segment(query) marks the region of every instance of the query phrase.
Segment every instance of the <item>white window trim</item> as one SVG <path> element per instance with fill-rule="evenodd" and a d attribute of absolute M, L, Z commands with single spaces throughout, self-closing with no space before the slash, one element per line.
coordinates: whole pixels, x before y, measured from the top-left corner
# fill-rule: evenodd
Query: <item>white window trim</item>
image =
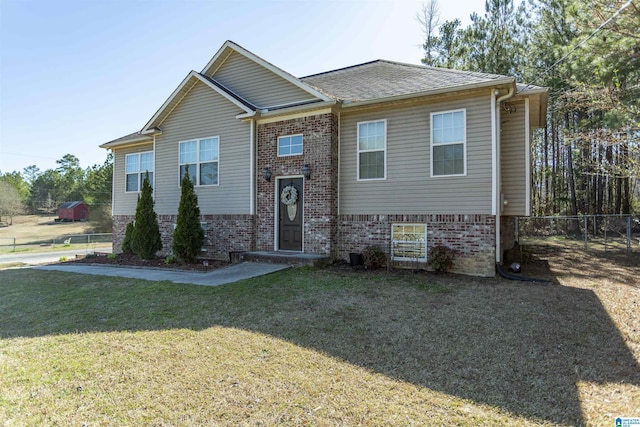
<path fill-rule="evenodd" d="M 467 131 L 466 108 L 442 111 L 432 112 L 430 115 L 430 178 L 444 178 L 466 176 L 467 174 Z M 463 174 L 452 174 L 434 175 L 433 162 L 433 151 L 434 147 L 433 140 L 433 116 L 450 113 L 454 113 L 456 112 L 463 112 L 463 140 L 455 142 L 437 144 L 437 146 L 456 145 L 462 143 L 463 147 Z"/>
<path fill-rule="evenodd" d="M 428 228 L 427 224 L 423 223 L 391 223 L 391 254 L 392 260 L 399 261 L 412 261 L 425 262 L 427 261 L 428 251 L 427 239 L 428 233 L 427 234 Z M 409 257 L 395 256 L 394 251 L 394 242 L 397 242 L 394 239 L 394 228 L 397 226 L 424 226 L 424 241 L 422 242 L 424 246 L 424 257 L 418 258 L 413 257 Z M 400 242 L 409 243 L 414 242 L 412 241 L 398 241 Z"/>
<path fill-rule="evenodd" d="M 277 140 L 277 145 L 276 149 L 277 153 L 277 157 L 283 157 L 302 156 L 304 153 L 304 138 L 303 134 L 292 134 L 290 135 L 283 135 L 278 137 Z M 291 154 L 285 154 L 281 155 L 279 150 L 280 146 L 280 142 L 281 138 L 286 138 L 297 137 L 295 136 L 300 136 L 302 140 L 302 151 L 301 153 Z"/>
<path fill-rule="evenodd" d="M 361 182 L 376 181 L 383 181 L 387 179 L 387 163 L 388 165 L 387 156 L 387 119 L 379 119 L 377 120 L 373 120 L 358 122 L 357 125 L 356 150 L 357 165 L 356 166 L 356 175 L 357 181 Z M 365 124 L 376 123 L 383 122 L 384 124 L 384 145 L 382 150 L 379 149 L 373 150 L 360 150 L 359 145 L 359 141 L 360 125 Z M 384 176 L 381 178 L 360 178 L 360 154 L 370 152 L 377 152 L 379 151 L 383 151 L 384 155 Z"/>
<path fill-rule="evenodd" d="M 125 193 L 133 194 L 142 192 L 142 182 L 140 176 L 144 174 L 148 170 L 142 171 L 140 169 L 140 156 L 143 154 L 147 154 L 151 153 L 153 156 L 153 169 L 148 171 L 153 173 L 152 188 L 155 188 L 155 158 L 155 154 L 153 150 L 149 151 L 139 152 L 133 153 L 129 153 L 125 155 L 125 180 L 124 178 Z M 127 191 L 127 175 L 134 173 L 128 173 L 127 174 L 126 168 L 127 162 L 127 158 L 134 155 L 138 155 L 138 172 L 134 172 L 138 175 L 138 182 L 139 188 L 135 191 Z"/>
<path fill-rule="evenodd" d="M 198 158 L 195 163 L 197 168 L 196 173 L 196 177 L 197 183 L 193 183 L 195 187 L 216 187 L 220 185 L 220 165 L 221 163 L 220 136 L 207 136 L 209 137 L 196 138 L 184 140 L 178 142 L 178 187 L 179 189 L 181 186 L 180 168 L 184 164 L 180 162 L 180 147 L 182 143 L 185 143 L 195 141 L 197 142 L 197 146 L 196 150 Z M 209 161 L 201 162 L 199 158 L 200 156 L 200 141 L 208 139 L 213 139 L 215 138 L 218 142 L 218 177 L 216 184 L 211 184 L 201 185 L 199 181 L 200 181 L 200 163 L 212 163 L 215 161 Z"/>

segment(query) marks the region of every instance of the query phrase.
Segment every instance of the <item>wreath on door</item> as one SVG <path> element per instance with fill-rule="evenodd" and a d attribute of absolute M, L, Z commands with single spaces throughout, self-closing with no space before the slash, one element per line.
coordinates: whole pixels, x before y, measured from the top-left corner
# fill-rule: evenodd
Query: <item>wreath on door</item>
<path fill-rule="evenodd" d="M 281 201 L 284 205 L 288 206 L 292 206 L 297 202 L 298 198 L 298 192 L 294 185 L 288 185 L 283 188 L 281 195 Z"/>

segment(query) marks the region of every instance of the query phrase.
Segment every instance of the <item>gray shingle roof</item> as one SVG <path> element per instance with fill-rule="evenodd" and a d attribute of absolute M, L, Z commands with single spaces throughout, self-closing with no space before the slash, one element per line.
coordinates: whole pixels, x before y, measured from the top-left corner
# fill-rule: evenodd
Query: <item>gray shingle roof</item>
<path fill-rule="evenodd" d="M 153 141 L 152 136 L 144 135 L 139 131 L 124 136 L 108 142 L 100 145 L 104 148 L 108 148 L 111 146 L 118 145 L 126 143 L 130 141 L 145 141 L 143 140 Z"/>
<path fill-rule="evenodd" d="M 201 77 L 205 79 L 230 96 L 245 106 L 252 110 L 256 110 L 257 107 L 238 95 L 227 88 L 216 80 L 202 73 L 198 73 Z"/>
<path fill-rule="evenodd" d="M 509 81 L 513 82 L 513 78 L 492 74 L 462 71 L 400 63 L 384 60 L 377 60 L 366 63 L 323 73 L 302 77 L 300 80 L 333 98 L 351 101 L 362 101 L 406 95 L 424 92 L 449 89 L 476 84 L 488 84 Z"/>
<path fill-rule="evenodd" d="M 75 207 L 79 205 L 85 203 L 82 201 L 69 201 L 71 202 L 66 202 L 60 205 L 59 208 L 64 209 L 74 208 Z"/>

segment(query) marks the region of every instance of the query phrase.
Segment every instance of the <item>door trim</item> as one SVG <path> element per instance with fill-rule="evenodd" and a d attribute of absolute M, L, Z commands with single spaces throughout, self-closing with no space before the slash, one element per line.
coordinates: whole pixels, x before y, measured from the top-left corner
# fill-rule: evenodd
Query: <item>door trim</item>
<path fill-rule="evenodd" d="M 274 251 L 279 251 L 297 253 L 304 253 L 305 247 L 305 237 L 304 228 L 305 224 L 304 209 L 304 205 L 306 198 L 305 180 L 303 175 L 289 175 L 287 176 L 279 176 L 275 178 L 274 197 L 274 242 L 273 247 Z M 279 222 L 280 208 L 279 181 L 283 179 L 293 179 L 298 178 L 302 179 L 303 205 L 301 215 L 301 236 L 302 242 L 301 247 L 301 251 L 285 250 L 279 250 Z"/>

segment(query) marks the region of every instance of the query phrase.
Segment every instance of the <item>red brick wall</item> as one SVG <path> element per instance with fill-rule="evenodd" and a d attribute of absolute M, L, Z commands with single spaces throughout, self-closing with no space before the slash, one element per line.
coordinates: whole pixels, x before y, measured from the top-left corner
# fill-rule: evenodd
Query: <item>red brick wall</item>
<path fill-rule="evenodd" d="M 270 251 L 274 249 L 275 217 L 275 194 L 277 182 L 275 178 L 302 174 L 301 169 L 305 163 L 311 167 L 311 179 L 304 179 L 304 206 L 303 247 L 305 252 L 317 254 L 332 255 L 336 254 L 337 168 L 337 136 L 338 125 L 336 116 L 331 113 L 257 125 L 257 162 L 256 249 Z M 298 156 L 277 157 L 277 138 L 285 135 L 303 134 L 303 154 Z M 261 170 L 266 167 L 270 168 L 273 175 L 270 182 L 264 181 Z"/>
<path fill-rule="evenodd" d="M 340 215 L 338 229 L 339 258 L 348 259 L 349 252 L 362 252 L 367 245 L 379 245 L 386 253 L 390 254 L 391 234 L 391 225 L 397 223 L 406 223 L 427 224 L 427 250 L 437 245 L 444 245 L 457 251 L 458 255 L 454 260 L 453 272 L 482 276 L 495 276 L 495 217 L 490 215 L 478 215 L 438 214 L 436 215 Z"/>
<path fill-rule="evenodd" d="M 206 252 L 202 252 L 202 257 L 208 259 L 229 260 L 229 251 L 249 251 L 254 249 L 254 217 L 250 215 L 201 215 L 201 222 L 206 222 L 205 243 Z M 177 215 L 159 215 L 158 220 L 163 248 L 157 255 L 163 256 L 172 255 L 172 246 L 173 226 L 176 222 Z M 120 254 L 125 231 L 126 224 L 134 220 L 136 216 L 122 215 L 113 216 L 113 251 Z"/>

